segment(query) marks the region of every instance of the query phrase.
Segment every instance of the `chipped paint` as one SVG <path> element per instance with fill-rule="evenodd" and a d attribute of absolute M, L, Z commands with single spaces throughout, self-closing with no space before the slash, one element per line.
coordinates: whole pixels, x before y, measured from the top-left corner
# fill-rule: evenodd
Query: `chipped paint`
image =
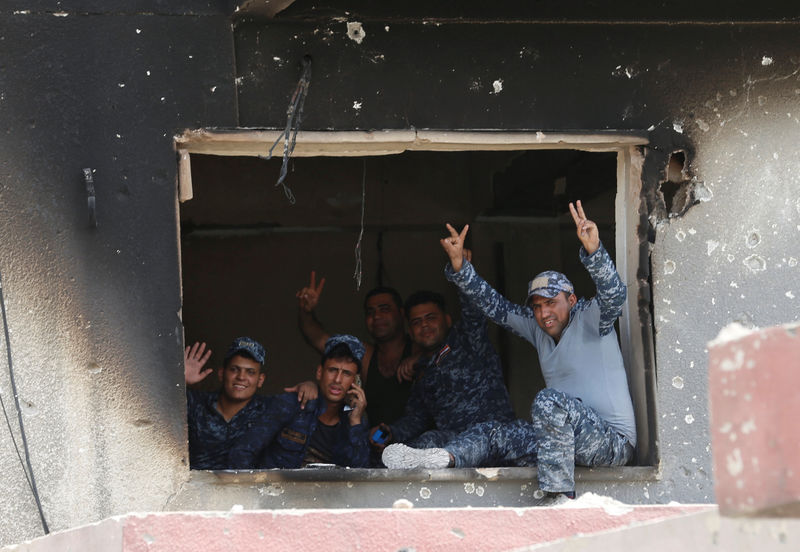
<path fill-rule="evenodd" d="M 489 480 L 493 480 L 497 478 L 499 474 L 499 468 L 477 468 L 475 471 L 483 477 Z"/>
<path fill-rule="evenodd" d="M 346 22 L 347 32 L 347 36 L 352 40 L 358 44 L 361 44 L 366 36 L 366 32 L 363 28 L 362 23 L 358 22 Z"/>
<path fill-rule="evenodd" d="M 744 464 L 742 458 L 740 449 L 736 448 L 730 454 L 726 456 L 726 466 L 728 471 L 731 476 L 736 476 L 742 473 L 744 468 Z"/>
<path fill-rule="evenodd" d="M 724 371 L 738 371 L 743 367 L 744 363 L 744 352 L 739 348 L 735 353 L 734 359 L 728 358 L 724 359 L 720 364 L 721 370 Z"/>
<path fill-rule="evenodd" d="M 761 242 L 761 238 L 760 233 L 755 229 L 751 229 L 745 239 L 746 240 L 746 244 L 748 248 L 755 248 Z"/>
<path fill-rule="evenodd" d="M 263 496 L 279 496 L 285 492 L 282 486 L 278 483 L 274 483 L 266 486 L 259 486 L 258 489 L 259 494 Z"/>
<path fill-rule="evenodd" d="M 755 273 L 758 272 L 765 271 L 767 267 L 765 259 L 759 255 L 753 254 L 744 259 L 743 262 L 748 269 Z"/>

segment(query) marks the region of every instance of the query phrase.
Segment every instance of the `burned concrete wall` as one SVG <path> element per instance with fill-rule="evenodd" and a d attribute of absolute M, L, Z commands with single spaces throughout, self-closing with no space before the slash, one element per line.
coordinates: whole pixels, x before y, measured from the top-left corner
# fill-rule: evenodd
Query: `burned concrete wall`
<path fill-rule="evenodd" d="M 86 3 L 72 11 L 54 2 L 6 3 L 0 13 L 0 268 L 10 336 L 10 351 L 35 479 L 48 524 L 53 531 L 133 510 L 160 510 L 186 474 L 184 404 L 181 358 L 180 285 L 177 262 L 174 134 L 187 127 L 236 124 L 230 22 L 218 9 L 193 2 Z M 42 533 L 39 517 L 8 429 L 0 431 L 0 466 L 3 471 L 0 542 L 13 543 Z M 6 342 L 2 342 L 0 389 L 20 452 L 24 455 L 10 384 Z M 90 229 L 87 196 L 81 169 L 89 167 L 94 173 L 97 227 Z"/>
<path fill-rule="evenodd" d="M 0 129 L 0 267 L 10 332 L 10 351 L 36 480 L 50 527 L 57 530 L 133 510 L 167 508 L 187 477 L 181 353 L 180 286 L 176 224 L 174 134 L 188 127 L 282 127 L 303 55 L 313 56 L 313 77 L 304 115 L 304 129 L 528 129 L 545 132 L 617 129 L 649 132 L 650 144 L 645 150 L 640 232 L 643 282 L 651 277 L 661 477 L 647 482 L 599 482 L 592 488 L 629 502 L 712 501 L 706 391 L 706 342 L 731 320 L 761 326 L 797 320 L 798 198 L 800 71 L 797 22 L 775 8 L 735 8 L 721 1 L 694 17 L 689 3 L 677 24 L 654 8 L 599 14 L 596 6 L 575 23 L 577 6 L 530 3 L 520 13 L 467 2 L 468 19 L 449 12 L 428 20 L 421 6 L 403 16 L 326 6 L 316 10 L 300 1 L 269 22 L 240 18 L 232 28 L 231 2 L 83 3 L 75 13 L 42 1 L 4 8 L 0 22 Z M 8 432 L 0 436 L 3 496 L 0 544 L 39 535 L 38 515 Z M 670 209 L 661 190 L 673 152 L 684 151 L 687 209 Z M 94 169 L 98 226 L 88 228 L 87 200 L 81 170 Z M 4 363 L 0 387 L 18 441 L 9 391 L 9 367 Z M 541 20 L 533 8 L 546 7 Z"/>

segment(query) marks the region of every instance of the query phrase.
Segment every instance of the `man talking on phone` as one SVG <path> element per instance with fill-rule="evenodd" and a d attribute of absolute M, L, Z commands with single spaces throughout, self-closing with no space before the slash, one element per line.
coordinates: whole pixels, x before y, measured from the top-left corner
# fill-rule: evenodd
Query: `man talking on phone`
<path fill-rule="evenodd" d="M 318 464 L 331 464 L 348 467 L 367 467 L 369 462 L 368 426 L 365 414 L 367 404 L 364 392 L 357 380 L 365 350 L 360 340 L 350 335 L 334 335 L 326 341 L 316 377 L 321 397 L 308 403 L 305 409 L 301 409 L 295 393 L 286 393 L 275 397 L 266 412 L 262 424 L 254 428 L 235 443 L 229 455 L 229 463 L 232 468 L 244 469 L 261 468 L 297 468 Z"/>

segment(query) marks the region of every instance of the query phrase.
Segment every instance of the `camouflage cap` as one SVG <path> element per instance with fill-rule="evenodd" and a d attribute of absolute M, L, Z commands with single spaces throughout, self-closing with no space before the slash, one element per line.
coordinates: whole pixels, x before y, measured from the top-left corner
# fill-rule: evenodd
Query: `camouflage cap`
<path fill-rule="evenodd" d="M 342 344 L 347 346 L 354 358 L 360 362 L 362 360 L 365 353 L 365 348 L 360 340 L 351 335 L 345 334 L 339 334 L 331 337 L 326 341 L 324 349 L 323 355 L 328 355 L 335 346 Z"/>
<path fill-rule="evenodd" d="M 562 273 L 555 271 L 547 271 L 539 273 L 528 285 L 528 289 L 527 302 L 532 296 L 537 295 L 548 298 L 553 298 L 561 292 L 574 293 L 574 287 L 567 277 Z"/>
<path fill-rule="evenodd" d="M 265 350 L 263 346 L 252 338 L 246 337 L 236 337 L 229 347 L 224 358 L 224 363 L 226 363 L 234 356 L 242 352 L 245 352 L 254 358 L 258 362 L 263 365 L 265 360 Z"/>

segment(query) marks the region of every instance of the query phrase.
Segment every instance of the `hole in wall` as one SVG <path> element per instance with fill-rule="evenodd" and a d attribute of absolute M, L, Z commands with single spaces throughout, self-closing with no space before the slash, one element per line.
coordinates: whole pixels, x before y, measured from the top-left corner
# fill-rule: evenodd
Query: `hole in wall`
<path fill-rule="evenodd" d="M 687 159 L 685 151 L 679 150 L 670 154 L 666 169 L 666 179 L 660 183 L 659 188 L 664 201 L 665 209 L 669 217 L 675 217 L 683 215 L 686 211 L 695 201 L 693 194 L 692 182 L 688 175 L 687 166 Z"/>

